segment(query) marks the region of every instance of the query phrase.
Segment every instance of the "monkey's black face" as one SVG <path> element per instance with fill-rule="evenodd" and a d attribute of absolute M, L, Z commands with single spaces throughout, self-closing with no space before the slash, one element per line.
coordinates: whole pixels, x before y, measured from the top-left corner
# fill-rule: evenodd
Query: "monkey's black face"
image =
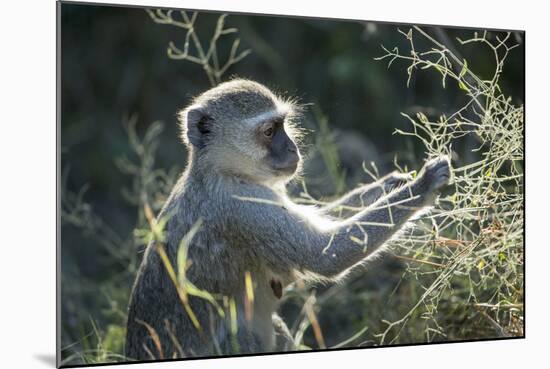
<path fill-rule="evenodd" d="M 287 134 L 284 128 L 284 117 L 278 117 L 262 123 L 260 127 L 260 140 L 267 149 L 268 153 L 265 159 L 269 167 L 274 171 L 283 175 L 293 175 L 297 169 L 300 159 L 299 151 L 295 143 Z"/>

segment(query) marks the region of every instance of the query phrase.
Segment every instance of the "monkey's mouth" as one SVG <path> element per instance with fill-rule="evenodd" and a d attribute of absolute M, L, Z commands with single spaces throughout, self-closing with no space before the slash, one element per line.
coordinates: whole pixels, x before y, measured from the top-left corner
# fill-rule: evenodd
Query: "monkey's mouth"
<path fill-rule="evenodd" d="M 275 168 L 275 171 L 278 173 L 285 175 L 291 175 L 295 173 L 297 169 L 297 164 L 295 165 L 282 168 Z"/>
<path fill-rule="evenodd" d="M 286 174 L 293 174 L 297 170 L 300 159 L 298 155 L 292 155 L 285 159 L 284 161 L 280 162 L 273 162 L 271 166 L 277 172 L 283 173 Z"/>

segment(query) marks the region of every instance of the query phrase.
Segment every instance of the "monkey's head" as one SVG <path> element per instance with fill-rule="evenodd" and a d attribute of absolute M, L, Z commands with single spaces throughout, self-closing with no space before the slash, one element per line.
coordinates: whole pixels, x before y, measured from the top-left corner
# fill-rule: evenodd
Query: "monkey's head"
<path fill-rule="evenodd" d="M 219 85 L 207 91 L 195 98 L 192 104 L 179 113 L 183 140 L 192 153 L 193 161 L 191 165 L 195 165 L 206 171 L 215 171 L 221 174 L 239 177 L 259 183 L 270 184 L 289 181 L 301 165 L 301 157 L 296 142 L 299 132 L 294 123 L 298 110 L 292 102 L 280 98 L 263 85 L 249 80 L 236 79 Z"/>

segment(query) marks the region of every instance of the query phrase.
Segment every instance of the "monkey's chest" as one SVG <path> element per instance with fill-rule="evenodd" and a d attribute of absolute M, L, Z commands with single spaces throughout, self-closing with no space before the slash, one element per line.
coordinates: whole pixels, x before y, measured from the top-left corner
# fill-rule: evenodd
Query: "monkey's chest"
<path fill-rule="evenodd" d="M 233 295 L 246 292 L 253 286 L 257 296 L 276 304 L 282 297 L 285 285 L 289 283 L 289 277 L 273 272 L 271 268 L 262 261 L 260 256 L 255 254 L 249 245 L 229 244 L 220 240 L 222 242 L 209 242 L 203 247 L 190 248 L 189 257 L 193 260 L 202 260 L 207 262 L 197 263 L 192 263 L 189 270 L 190 274 L 195 274 L 195 278 L 204 280 L 194 280 L 197 285 L 204 285 L 205 289 L 214 288 L 214 292 L 226 295 Z M 206 286 L 210 283 L 200 283 L 209 280 L 213 282 L 211 286 Z"/>

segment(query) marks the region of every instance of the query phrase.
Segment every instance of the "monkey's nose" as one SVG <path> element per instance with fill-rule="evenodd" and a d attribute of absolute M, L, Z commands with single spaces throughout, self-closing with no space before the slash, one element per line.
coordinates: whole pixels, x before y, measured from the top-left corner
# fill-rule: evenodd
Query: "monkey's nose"
<path fill-rule="evenodd" d="M 299 160 L 300 160 L 299 156 L 296 152 L 292 152 L 294 153 L 290 154 L 291 158 L 289 159 L 287 169 L 290 172 L 295 172 L 298 166 Z"/>
<path fill-rule="evenodd" d="M 289 165 L 293 166 L 297 164 L 299 162 L 300 158 L 296 150 L 291 151 L 289 148 L 289 151 L 290 153 L 287 159 Z"/>

